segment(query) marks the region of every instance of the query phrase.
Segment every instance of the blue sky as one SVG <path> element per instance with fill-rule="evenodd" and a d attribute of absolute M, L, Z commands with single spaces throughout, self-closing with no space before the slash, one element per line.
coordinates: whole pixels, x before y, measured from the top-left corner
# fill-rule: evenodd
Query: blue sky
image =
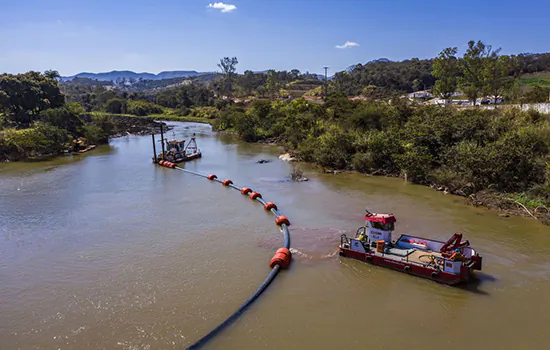
<path fill-rule="evenodd" d="M 367 0 L 223 0 L 221 5 L 215 0 L 0 0 L 0 72 L 16 73 L 31 70 L 57 69 L 62 75 L 71 75 L 82 71 L 95 72 L 117 70 L 147 71 L 154 73 L 165 70 L 186 70 L 213 71 L 222 56 L 237 56 L 239 60 L 238 70 L 293 69 L 321 73 L 324 65 L 331 67 L 329 72 L 339 71 L 351 65 L 382 57 L 398 60 L 414 57 L 424 58 L 433 57 L 445 47 L 456 46 L 463 50 L 469 40 L 481 40 L 496 47 L 503 47 L 503 53 L 550 52 L 550 1 L 468 0 L 455 1 Z"/>

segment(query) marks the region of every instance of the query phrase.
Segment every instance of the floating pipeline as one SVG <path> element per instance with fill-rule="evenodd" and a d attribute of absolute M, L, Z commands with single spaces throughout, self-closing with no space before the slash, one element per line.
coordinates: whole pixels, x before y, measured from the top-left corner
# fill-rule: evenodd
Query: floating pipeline
<path fill-rule="evenodd" d="M 269 263 L 271 270 L 265 280 L 248 300 L 236 311 L 210 332 L 206 335 L 187 348 L 187 350 L 197 349 L 204 345 L 226 327 L 234 321 L 257 299 L 276 277 L 281 269 L 285 269 L 289 267 L 291 261 L 290 242 L 290 233 L 288 229 L 290 223 L 288 218 L 279 214 L 277 206 L 272 202 L 265 202 L 262 198 L 261 194 L 247 187 L 240 188 L 234 185 L 230 179 L 219 180 L 216 175 L 212 174 L 207 175 L 181 168 L 173 163 L 161 160 L 156 164 L 166 167 L 179 170 L 194 175 L 213 181 L 218 182 L 224 186 L 229 187 L 240 192 L 244 195 L 248 195 L 251 200 L 261 203 L 266 211 L 271 211 L 275 218 L 276 225 L 279 226 L 283 234 L 284 240 L 283 247 L 278 249 Z"/>

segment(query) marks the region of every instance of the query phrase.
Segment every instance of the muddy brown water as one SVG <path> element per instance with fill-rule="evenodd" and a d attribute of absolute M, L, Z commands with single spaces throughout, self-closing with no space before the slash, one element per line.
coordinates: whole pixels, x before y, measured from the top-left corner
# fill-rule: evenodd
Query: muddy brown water
<path fill-rule="evenodd" d="M 462 199 L 393 179 L 347 174 L 332 175 L 316 173 L 311 166 L 302 165 L 311 181 L 299 183 L 286 181 L 291 165 L 278 160 L 279 148 L 238 142 L 230 135 L 215 135 L 207 125 L 178 123 L 174 131 L 178 138 L 195 133 L 204 158 L 185 165 L 189 169 L 230 178 L 238 185 L 253 187 L 274 203 L 292 220 L 291 235 L 295 258 L 290 269 L 282 273 L 264 295 L 235 323 L 207 345 L 207 349 L 431 349 L 531 349 L 546 348 L 550 339 L 550 229 L 531 219 L 498 217 L 497 213 L 464 205 Z M 182 172 L 151 165 L 151 138 L 131 136 L 118 139 L 87 154 L 34 163 L 0 164 L 0 349 L 181 349 L 200 338 L 241 305 L 259 285 L 269 271 L 268 262 L 283 240 L 271 217 L 259 205 L 235 191 Z M 335 255 L 340 233 L 353 233 L 362 223 L 365 206 L 374 211 L 395 213 L 398 219 L 396 234 L 403 232 L 446 240 L 453 232 L 462 231 L 484 258 L 484 270 L 469 288 L 450 287 Z M 271 159 L 269 164 L 256 164 L 258 159 Z"/>

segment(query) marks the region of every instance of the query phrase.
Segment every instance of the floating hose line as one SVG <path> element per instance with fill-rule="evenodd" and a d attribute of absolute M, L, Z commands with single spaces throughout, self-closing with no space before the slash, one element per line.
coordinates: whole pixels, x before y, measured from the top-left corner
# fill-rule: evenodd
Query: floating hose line
<path fill-rule="evenodd" d="M 241 188 L 235 185 L 230 179 L 219 180 L 215 174 L 206 175 L 179 167 L 173 163 L 160 160 L 158 164 L 165 167 L 175 169 L 213 181 L 220 183 L 224 186 L 229 187 L 240 192 L 244 195 L 248 195 L 251 200 L 261 203 L 266 211 L 270 211 L 276 218 L 275 222 L 280 228 L 283 234 L 284 241 L 283 247 L 278 249 L 270 262 L 271 271 L 263 282 L 248 300 L 224 321 L 211 331 L 193 344 L 186 348 L 188 350 L 198 349 L 210 340 L 239 317 L 268 287 L 278 274 L 281 268 L 287 268 L 291 262 L 290 243 L 290 233 L 288 227 L 290 223 L 287 217 L 279 214 L 277 206 L 274 203 L 265 201 L 260 193 L 254 191 L 247 187 Z"/>

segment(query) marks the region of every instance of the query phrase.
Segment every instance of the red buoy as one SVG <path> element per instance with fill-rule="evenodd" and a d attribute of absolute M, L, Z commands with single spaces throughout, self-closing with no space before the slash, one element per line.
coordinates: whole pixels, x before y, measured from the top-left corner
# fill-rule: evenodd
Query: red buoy
<path fill-rule="evenodd" d="M 247 187 L 243 187 L 241 190 L 241 192 L 243 195 L 247 195 L 253 191 L 251 189 Z"/>
<path fill-rule="evenodd" d="M 286 268 L 290 265 L 291 259 L 291 253 L 288 249 L 284 248 L 279 248 L 274 255 L 270 262 L 270 267 L 273 268 L 277 265 L 278 265 L 282 268 Z"/>
<path fill-rule="evenodd" d="M 222 183 L 224 186 L 228 186 L 234 183 L 230 180 L 228 179 L 226 179 L 222 181 Z"/>
<path fill-rule="evenodd" d="M 253 192 L 251 194 L 250 192 L 250 197 L 253 201 L 254 200 L 258 198 L 262 198 L 261 194 L 257 192 Z"/>
<path fill-rule="evenodd" d="M 272 202 L 268 202 L 264 205 L 264 209 L 267 211 L 271 210 L 272 209 L 278 210 L 277 206 Z"/>
<path fill-rule="evenodd" d="M 213 174 L 211 174 L 207 176 L 208 181 L 209 180 L 212 180 L 217 179 L 217 176 Z"/>
<path fill-rule="evenodd" d="M 285 216 L 278 216 L 275 221 L 276 223 L 276 225 L 281 226 L 283 224 L 290 226 L 290 223 L 287 217 Z"/>

